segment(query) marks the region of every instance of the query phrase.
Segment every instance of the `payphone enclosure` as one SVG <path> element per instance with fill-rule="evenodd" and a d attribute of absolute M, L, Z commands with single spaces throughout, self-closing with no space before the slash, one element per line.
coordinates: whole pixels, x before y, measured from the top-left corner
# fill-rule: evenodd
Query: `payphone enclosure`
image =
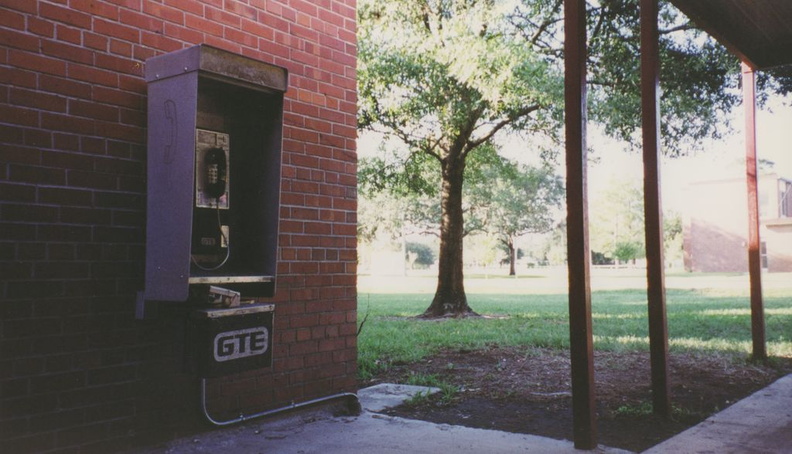
<path fill-rule="evenodd" d="M 191 294 L 214 286 L 240 293 L 246 297 L 268 297 L 274 294 L 277 256 L 283 111 L 283 96 L 287 87 L 288 72 L 283 68 L 205 45 L 201 45 L 148 59 L 145 76 L 148 86 L 148 177 L 145 287 L 138 298 L 137 317 L 144 318 L 146 301 L 187 301 Z"/>

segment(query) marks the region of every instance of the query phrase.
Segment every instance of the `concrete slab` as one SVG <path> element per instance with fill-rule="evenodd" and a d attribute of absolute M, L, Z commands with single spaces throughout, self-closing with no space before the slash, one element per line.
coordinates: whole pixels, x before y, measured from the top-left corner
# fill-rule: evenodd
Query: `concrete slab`
<path fill-rule="evenodd" d="M 358 416 L 333 416 L 330 411 L 319 409 L 283 417 L 258 420 L 153 447 L 132 451 L 136 454 L 182 454 L 232 452 L 236 454 L 270 453 L 287 454 L 431 454 L 444 453 L 467 454 L 511 454 L 516 453 L 567 454 L 580 453 L 571 442 L 536 436 L 431 423 L 382 415 L 375 412 L 400 404 L 417 393 L 438 392 L 436 388 L 403 385 L 384 384 L 360 390 L 358 394 L 363 412 Z M 623 450 L 602 447 L 589 452 L 600 454 L 630 454 Z"/>
<path fill-rule="evenodd" d="M 232 452 L 236 454 L 270 453 L 287 454 L 402 454 L 430 454 L 451 452 L 457 454 L 510 454 L 515 453 L 570 454 L 584 452 L 574 449 L 573 442 L 536 436 L 470 428 L 392 417 L 376 413 L 388 407 L 397 405 L 419 392 L 428 393 L 435 389 L 415 386 L 385 384 L 361 390 L 358 394 L 363 412 L 358 416 L 334 416 L 329 408 L 321 408 L 253 421 L 156 446 L 135 450 L 129 454 L 182 454 Z M 672 453 L 699 454 L 792 453 L 792 375 L 789 375 L 688 430 L 644 452 L 648 454 Z M 630 452 L 614 448 L 600 447 L 592 453 L 625 454 Z"/>
<path fill-rule="evenodd" d="M 682 433 L 644 452 L 644 454 L 677 453 L 701 454 L 708 453 L 718 454 L 773 453 L 792 453 L 792 374 L 780 379 L 769 386 L 740 401 Z"/>
<path fill-rule="evenodd" d="M 569 454 L 581 453 L 570 442 L 535 436 L 431 423 L 365 412 L 356 417 L 335 417 L 290 419 L 273 422 L 247 423 L 241 427 L 212 432 L 136 453 L 192 454 L 225 452 L 239 454 L 267 453 L 290 454 L 431 454 L 444 453 L 467 454 L 512 454 L 516 453 Z M 629 452 L 615 449 L 601 448 L 590 452 L 613 454 L 624 454 Z"/>
<path fill-rule="evenodd" d="M 376 385 L 359 390 L 357 394 L 362 408 L 367 411 L 372 412 L 379 412 L 387 408 L 392 408 L 402 404 L 407 400 L 419 394 L 430 395 L 437 393 L 441 389 L 434 387 L 430 387 L 410 385 L 392 384 L 385 383 Z"/>

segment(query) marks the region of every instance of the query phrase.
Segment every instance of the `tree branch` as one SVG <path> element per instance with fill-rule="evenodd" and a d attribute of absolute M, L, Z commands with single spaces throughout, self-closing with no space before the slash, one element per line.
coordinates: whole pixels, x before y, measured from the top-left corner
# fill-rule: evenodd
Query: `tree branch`
<path fill-rule="evenodd" d="M 498 131 L 519 119 L 539 109 L 541 106 L 537 104 L 529 106 L 523 108 L 506 118 L 495 124 L 492 129 L 483 136 L 475 140 L 468 140 L 467 145 L 466 153 L 491 139 Z"/>
<path fill-rule="evenodd" d="M 557 13 L 564 0 L 556 0 L 556 2 L 553 6 L 549 18 L 544 21 L 537 29 L 529 41 L 532 45 L 536 45 L 542 35 L 546 32 L 549 27 L 555 23 L 561 22 L 564 18 L 557 18 Z"/>
<path fill-rule="evenodd" d="M 687 22 L 686 24 L 681 25 L 667 29 L 658 30 L 660 35 L 670 34 L 678 31 L 682 31 L 693 30 L 698 29 L 691 22 Z"/>

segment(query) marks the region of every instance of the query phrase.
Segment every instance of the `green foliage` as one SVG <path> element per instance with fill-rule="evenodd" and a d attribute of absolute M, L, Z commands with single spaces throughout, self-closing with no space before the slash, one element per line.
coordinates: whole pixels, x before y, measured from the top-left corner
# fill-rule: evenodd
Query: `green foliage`
<path fill-rule="evenodd" d="M 480 212 L 487 230 L 492 234 L 497 235 L 504 243 L 527 233 L 541 233 L 549 231 L 556 224 L 558 213 L 553 210 L 560 208 L 564 193 L 563 181 L 549 166 L 537 167 L 521 166 L 502 159 L 498 164 L 480 169 L 486 184 L 473 186 L 469 191 L 470 204 Z"/>
<path fill-rule="evenodd" d="M 666 263 L 680 265 L 683 260 L 683 242 L 684 238 L 683 231 L 683 222 L 680 214 L 672 211 L 666 211 L 663 216 L 664 250 L 664 256 Z"/>
<path fill-rule="evenodd" d="M 418 267 L 425 268 L 431 265 L 435 262 L 435 254 L 432 248 L 425 244 L 412 242 L 408 242 L 406 246 L 406 255 L 405 259 L 414 267 L 412 268 Z"/>
<path fill-rule="evenodd" d="M 468 1 L 361 0 L 359 4 L 359 126 L 364 129 L 379 130 L 388 138 L 395 137 L 407 147 L 395 153 L 391 148 L 388 157 L 365 160 L 361 163 L 361 185 L 365 191 L 387 189 L 428 194 L 435 192 L 439 166 L 430 162 L 444 159 L 453 150 L 468 152 L 490 143 L 495 134 L 503 128 L 519 131 L 528 130 L 556 136 L 560 123 L 563 91 L 561 73 L 521 40 L 508 18 L 516 2 Z"/>
<path fill-rule="evenodd" d="M 637 242 L 632 242 L 628 241 L 626 242 L 618 242 L 614 244 L 612 253 L 614 257 L 622 263 L 628 262 L 629 260 L 633 260 L 646 254 L 642 244 Z"/>
<path fill-rule="evenodd" d="M 739 103 L 739 61 L 722 46 L 689 24 L 686 17 L 667 2 L 660 2 L 660 65 L 662 94 L 660 99 L 661 133 L 664 151 L 678 155 L 704 138 L 717 137 L 724 132 L 725 119 L 723 114 Z M 639 144 L 639 121 L 641 117 L 640 88 L 640 61 L 638 57 L 640 37 L 638 0 L 604 0 L 591 10 L 590 51 L 595 57 L 590 69 L 592 84 L 591 117 L 606 126 L 606 131 L 613 136 L 635 145 Z"/>
<path fill-rule="evenodd" d="M 611 257 L 617 258 L 623 262 L 637 258 L 641 258 L 645 255 L 644 238 L 644 219 L 643 190 L 639 179 L 629 179 L 621 181 L 613 181 L 611 185 L 592 199 L 590 211 L 591 215 L 591 239 L 592 249 Z"/>
<path fill-rule="evenodd" d="M 459 390 L 456 386 L 443 380 L 435 374 L 412 374 L 406 379 L 406 384 L 411 385 L 433 387 L 439 389 L 439 395 L 438 402 L 441 404 L 447 404 L 451 402 Z M 426 392 L 419 392 L 405 402 L 406 405 L 422 405 L 433 398 L 433 394 Z"/>

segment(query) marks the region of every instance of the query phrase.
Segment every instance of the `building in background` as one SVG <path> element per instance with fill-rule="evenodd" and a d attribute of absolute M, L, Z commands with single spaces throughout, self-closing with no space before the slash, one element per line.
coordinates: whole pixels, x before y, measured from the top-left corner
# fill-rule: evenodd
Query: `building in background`
<path fill-rule="evenodd" d="M 748 258 L 746 248 L 748 221 L 745 179 L 735 178 L 699 182 L 690 185 L 687 200 L 687 217 L 684 228 L 684 251 L 685 267 L 688 271 L 701 272 L 746 272 L 748 268 Z M 759 176 L 759 195 L 761 258 L 762 269 L 770 272 L 792 272 L 792 181 L 773 173 L 767 173 Z"/>

